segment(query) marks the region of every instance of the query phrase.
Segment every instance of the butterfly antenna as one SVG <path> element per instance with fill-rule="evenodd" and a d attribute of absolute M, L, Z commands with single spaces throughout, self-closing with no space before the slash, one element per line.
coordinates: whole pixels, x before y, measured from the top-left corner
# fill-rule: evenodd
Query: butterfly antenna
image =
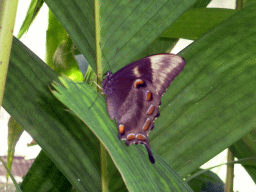
<path fill-rule="evenodd" d="M 95 83 L 95 84 L 100 90 L 104 90 L 99 86 L 101 85 L 96 84 L 98 83 L 94 81 L 92 82 Z"/>
<path fill-rule="evenodd" d="M 147 150 L 150 162 L 153 164 L 155 163 L 155 161 L 152 153 L 150 149 L 149 144 L 145 144 L 145 146 Z"/>

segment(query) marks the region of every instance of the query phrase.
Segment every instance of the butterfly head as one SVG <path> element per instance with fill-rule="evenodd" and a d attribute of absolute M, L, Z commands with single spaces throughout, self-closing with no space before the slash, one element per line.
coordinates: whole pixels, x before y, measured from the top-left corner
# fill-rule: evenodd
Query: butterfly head
<path fill-rule="evenodd" d="M 109 84 L 111 78 L 113 74 L 111 71 L 107 71 L 104 79 L 102 84 L 103 86 L 103 91 L 107 89 L 106 88 L 107 86 L 105 85 Z"/>

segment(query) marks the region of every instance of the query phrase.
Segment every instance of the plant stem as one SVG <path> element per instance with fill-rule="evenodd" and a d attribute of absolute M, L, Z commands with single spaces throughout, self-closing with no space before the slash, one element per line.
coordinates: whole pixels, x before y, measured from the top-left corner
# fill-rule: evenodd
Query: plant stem
<path fill-rule="evenodd" d="M 11 47 L 12 46 L 13 32 L 17 10 L 18 0 L 1 0 L 0 3 L 0 54 L 0 107 L 2 104 L 3 96 L 7 73 L 10 55 Z"/>
<path fill-rule="evenodd" d="M 233 188 L 234 172 L 234 164 L 228 164 L 227 167 L 227 172 L 225 186 L 226 184 L 225 191 L 229 192 L 233 192 Z M 230 149 L 228 149 L 228 155 L 227 159 L 229 163 L 230 162 L 234 161 L 234 156 Z"/>
<path fill-rule="evenodd" d="M 97 67 L 96 68 L 97 82 L 98 84 L 102 82 L 102 73 L 103 69 L 102 56 L 102 49 L 100 45 L 101 40 L 101 36 L 100 32 L 101 28 L 100 23 L 100 4 L 99 0 L 95 0 L 94 8 L 95 14 L 95 33 L 96 59 L 96 63 Z M 101 182 L 102 192 L 107 192 L 108 190 L 108 183 L 107 164 L 107 152 L 103 144 L 101 142 L 100 146 L 101 162 Z M 98 87 L 98 92 L 100 92 L 100 90 Z"/>

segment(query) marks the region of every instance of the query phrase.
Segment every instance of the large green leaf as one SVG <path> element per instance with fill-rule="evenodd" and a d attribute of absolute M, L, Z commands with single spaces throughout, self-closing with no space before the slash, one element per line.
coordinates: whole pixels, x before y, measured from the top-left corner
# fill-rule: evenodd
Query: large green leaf
<path fill-rule="evenodd" d="M 102 1 L 95 1 L 95 6 L 97 2 L 100 7 L 94 7 L 94 1 L 72 0 L 62 0 L 61 1 L 45 0 L 47 4 L 56 17 L 69 34 L 82 53 L 90 64 L 92 68 L 96 71 L 96 53 L 95 42 L 96 38 L 95 31 L 95 23 L 99 21 L 100 29 L 97 35 L 100 37 L 100 48 L 104 57 L 110 65 L 104 69 L 105 73 L 110 67 L 114 72 L 132 61 L 138 53 L 142 52 L 148 46 L 158 37 L 179 17 L 191 6 L 197 1 L 195 0 L 186 1 L 184 0 L 171 0 L 149 1 L 129 1 L 125 0 L 115 1 L 106 0 Z M 94 14 L 98 9 L 99 13 L 99 20 L 97 21 Z"/>
<path fill-rule="evenodd" d="M 218 24 L 225 20 L 232 15 L 237 12 L 237 10 L 225 9 L 218 9 L 200 8 L 196 8 L 188 11 L 184 14 L 167 29 L 161 36 L 162 37 L 166 37 L 179 38 L 181 37 L 187 39 L 192 39 L 194 40 L 198 38 L 207 32 Z"/>
<path fill-rule="evenodd" d="M 7 78 L 3 106 L 12 116 L 34 139 L 44 150 L 65 175 L 70 182 L 80 191 L 100 191 L 99 156 L 95 151 L 99 151 L 99 145 L 98 141 L 84 123 L 75 116 L 68 113 L 65 109 L 66 107 L 59 102 L 50 92 L 50 84 L 54 81 L 58 81 L 57 76 L 51 69 L 15 38 L 14 38 Z"/>
<path fill-rule="evenodd" d="M 44 151 L 41 151 L 34 162 L 29 171 L 23 180 L 22 184 L 20 186 L 23 192 L 38 191 L 44 191 L 69 192 L 72 190 L 72 186 L 63 174 L 55 164 L 49 158 L 45 153 Z"/>
<path fill-rule="evenodd" d="M 255 104 L 256 94 L 256 81 L 255 77 L 256 73 L 256 51 L 255 47 L 256 39 L 256 3 L 251 5 L 235 14 L 197 40 L 180 54 L 186 59 L 187 63 L 182 73 L 178 76 L 162 98 L 161 115 L 155 122 L 155 129 L 150 133 L 149 137 L 152 149 L 160 155 L 178 171 L 183 176 L 185 176 L 193 171 L 205 162 L 249 133 L 256 126 L 255 116 L 256 108 Z"/>

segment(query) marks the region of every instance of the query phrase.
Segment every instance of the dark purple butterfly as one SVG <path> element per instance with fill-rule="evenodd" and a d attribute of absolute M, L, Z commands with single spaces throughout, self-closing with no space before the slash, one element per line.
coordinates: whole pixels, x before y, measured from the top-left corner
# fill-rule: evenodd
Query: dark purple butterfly
<path fill-rule="evenodd" d="M 182 57 L 172 54 L 165 53 L 163 54 L 152 55 L 134 62 L 123 68 L 114 74 L 110 71 L 107 72 L 106 77 L 103 82 L 103 91 L 106 96 L 107 108 L 110 118 L 112 119 L 116 118 L 118 127 L 119 137 L 121 140 L 125 140 L 127 147 L 131 144 L 142 144 L 146 146 L 149 156 L 150 162 L 155 163 L 152 153 L 149 146 L 148 136 L 149 132 L 153 129 L 154 125 L 153 123 L 155 118 L 159 116 L 159 107 L 161 103 L 161 97 L 175 77 L 181 72 L 185 65 L 185 61 Z"/>

